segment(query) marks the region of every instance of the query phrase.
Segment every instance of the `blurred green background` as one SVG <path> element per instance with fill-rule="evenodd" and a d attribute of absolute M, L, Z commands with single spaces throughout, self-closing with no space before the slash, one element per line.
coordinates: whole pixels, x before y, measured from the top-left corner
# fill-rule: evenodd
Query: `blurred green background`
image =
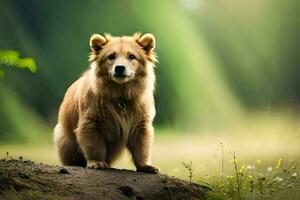
<path fill-rule="evenodd" d="M 248 161 L 255 157 L 297 156 L 299 151 L 300 117 L 300 88 L 299 23 L 300 13 L 298 9 L 299 0 L 254 0 L 250 1 L 230 0 L 152 0 L 142 1 L 136 0 L 112 1 L 87 0 L 89 1 L 3 0 L 0 3 L 0 49 L 5 50 L 16 50 L 24 57 L 33 57 L 37 65 L 37 72 L 33 74 L 28 70 L 22 70 L 1 64 L 0 69 L 6 73 L 0 81 L 0 149 L 3 156 L 7 150 L 14 155 L 22 155 L 35 161 L 58 163 L 52 144 L 52 130 L 56 122 L 59 105 L 68 86 L 80 76 L 81 72 L 88 67 L 89 39 L 93 33 L 110 33 L 114 35 L 130 35 L 136 32 L 150 32 L 155 35 L 157 42 L 157 52 L 159 59 L 156 70 L 157 80 L 157 116 L 155 120 L 156 136 L 154 151 L 154 162 L 158 163 L 164 172 L 180 175 L 180 162 L 184 160 L 197 160 L 200 172 L 219 168 L 219 144 L 222 140 L 226 148 L 234 148 Z M 172 164 L 165 159 L 174 157 Z"/>

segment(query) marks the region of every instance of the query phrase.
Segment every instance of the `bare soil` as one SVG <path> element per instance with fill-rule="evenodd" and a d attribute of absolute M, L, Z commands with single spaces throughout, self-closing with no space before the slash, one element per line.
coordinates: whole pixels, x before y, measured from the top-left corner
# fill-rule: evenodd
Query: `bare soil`
<path fill-rule="evenodd" d="M 20 199 L 24 200 L 29 199 L 50 199 L 63 199 L 70 200 L 85 199 L 92 200 L 96 199 L 107 200 L 143 200 L 178 199 L 182 200 L 187 199 L 204 199 L 209 189 L 204 186 L 188 182 L 172 177 L 160 174 L 149 174 L 126 170 L 109 169 L 105 170 L 96 170 L 77 167 L 68 167 L 54 166 L 42 164 L 36 164 L 30 161 L 14 160 L 6 160 L 4 159 L 0 161 L 0 199 Z"/>

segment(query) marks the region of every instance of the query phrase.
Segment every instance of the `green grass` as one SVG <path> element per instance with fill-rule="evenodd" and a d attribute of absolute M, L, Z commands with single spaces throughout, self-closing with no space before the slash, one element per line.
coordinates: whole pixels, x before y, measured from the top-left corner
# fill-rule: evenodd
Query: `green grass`
<path fill-rule="evenodd" d="M 300 188 L 299 169 L 300 166 L 298 160 L 286 160 L 279 158 L 273 165 L 269 165 L 266 170 L 262 164 L 261 160 L 257 160 L 255 163 L 249 164 L 241 164 L 238 160 L 234 151 L 232 154 L 232 160 L 230 160 L 232 167 L 234 171 L 233 175 L 219 175 L 222 177 L 215 177 L 210 180 L 209 181 L 212 189 L 212 193 L 217 194 L 221 197 L 225 199 L 235 199 L 240 200 L 245 199 L 283 199 L 280 196 L 282 192 L 288 190 L 292 191 Z M 293 199 L 295 198 L 289 195 L 289 199 Z M 294 192 L 290 193 L 295 196 Z M 215 197 L 210 199 L 216 199 Z"/>

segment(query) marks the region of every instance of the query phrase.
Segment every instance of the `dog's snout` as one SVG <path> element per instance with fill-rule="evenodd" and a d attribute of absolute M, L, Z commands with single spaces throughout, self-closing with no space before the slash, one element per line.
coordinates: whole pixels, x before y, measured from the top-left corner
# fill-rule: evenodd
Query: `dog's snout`
<path fill-rule="evenodd" d="M 115 73 L 118 74 L 124 74 L 125 70 L 125 66 L 121 65 L 117 65 L 115 68 Z"/>

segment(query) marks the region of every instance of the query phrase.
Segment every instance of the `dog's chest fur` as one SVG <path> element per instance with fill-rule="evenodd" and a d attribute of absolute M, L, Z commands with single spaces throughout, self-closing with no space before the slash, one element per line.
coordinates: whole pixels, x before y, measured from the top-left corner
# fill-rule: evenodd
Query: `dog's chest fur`
<path fill-rule="evenodd" d="M 138 125 L 140 122 L 141 116 L 140 118 L 141 113 L 139 109 L 137 109 L 137 103 L 133 100 L 128 100 L 119 98 L 111 100 L 105 99 L 99 99 L 97 113 L 97 126 L 99 126 L 99 133 L 104 132 L 105 138 L 107 142 L 112 143 L 117 140 L 126 143 L 129 137 L 135 135 L 138 130 Z"/>

